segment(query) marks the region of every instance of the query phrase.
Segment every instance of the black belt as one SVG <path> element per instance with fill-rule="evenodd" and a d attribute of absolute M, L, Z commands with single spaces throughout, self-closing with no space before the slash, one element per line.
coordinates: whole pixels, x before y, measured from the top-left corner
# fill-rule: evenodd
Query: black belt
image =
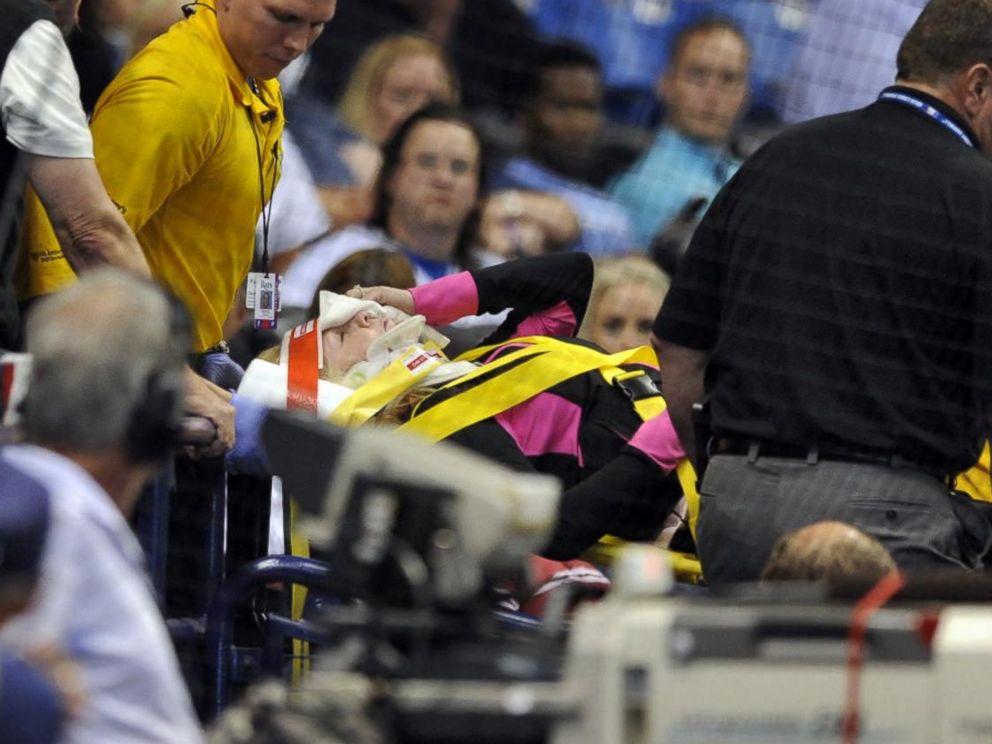
<path fill-rule="evenodd" d="M 874 450 L 870 450 L 834 443 L 820 443 L 812 445 L 798 445 L 756 438 L 738 437 L 713 437 L 710 441 L 709 453 L 711 456 L 723 454 L 746 455 L 752 462 L 759 457 L 768 457 L 803 460 L 808 464 L 813 465 L 822 460 L 884 465 L 897 469 L 908 469 L 920 471 L 931 475 L 942 481 L 948 481 L 950 476 L 943 467 L 934 464 L 924 463 L 906 458 L 899 454 Z"/>

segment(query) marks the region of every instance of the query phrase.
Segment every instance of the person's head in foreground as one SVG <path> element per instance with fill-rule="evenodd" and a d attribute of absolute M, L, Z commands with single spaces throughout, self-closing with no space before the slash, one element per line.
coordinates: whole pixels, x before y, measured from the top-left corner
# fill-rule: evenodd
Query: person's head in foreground
<path fill-rule="evenodd" d="M 897 54 L 897 83 L 912 85 L 943 100 L 963 116 L 974 131 L 983 151 L 992 153 L 992 36 L 988 33 L 992 25 L 992 2 L 988 0 L 933 0 L 924 9 L 904 38 Z"/>
<path fill-rule="evenodd" d="M 836 521 L 821 521 L 783 535 L 774 546 L 762 574 L 762 581 L 770 582 L 787 581 L 817 581 L 836 582 L 848 580 L 875 582 L 896 569 L 896 564 L 884 546 L 875 538 L 848 524 Z"/>
<path fill-rule="evenodd" d="M 597 263 L 594 283 L 586 318 L 579 335 L 597 344 L 610 354 L 650 343 L 651 327 L 670 285 L 668 277 L 650 260 L 641 256 L 629 256 L 616 259 L 608 259 Z"/>
<path fill-rule="evenodd" d="M 186 310 L 154 283 L 123 271 L 107 268 L 87 272 L 78 282 L 36 304 L 27 320 L 27 350 L 33 357 L 31 380 L 23 404 L 23 428 L 27 440 L 83 463 L 84 469 L 99 468 L 115 480 L 114 487 L 104 487 L 113 496 L 120 495 L 119 507 L 128 514 L 144 480 L 161 466 L 170 452 L 183 405 L 183 370 L 190 345 L 190 322 Z"/>

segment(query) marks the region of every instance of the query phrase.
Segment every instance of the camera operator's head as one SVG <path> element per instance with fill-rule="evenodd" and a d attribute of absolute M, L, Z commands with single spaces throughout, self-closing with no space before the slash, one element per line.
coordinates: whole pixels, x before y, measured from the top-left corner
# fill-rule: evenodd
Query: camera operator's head
<path fill-rule="evenodd" d="M 65 455 L 91 473 L 125 512 L 130 511 L 142 483 L 163 463 L 170 451 L 181 411 L 185 355 L 190 343 L 190 324 L 184 309 L 160 288 L 149 281 L 114 269 L 101 269 L 85 274 L 78 283 L 40 302 L 29 315 L 27 326 L 27 347 L 33 358 L 32 378 L 24 401 L 24 432 L 29 441 Z"/>

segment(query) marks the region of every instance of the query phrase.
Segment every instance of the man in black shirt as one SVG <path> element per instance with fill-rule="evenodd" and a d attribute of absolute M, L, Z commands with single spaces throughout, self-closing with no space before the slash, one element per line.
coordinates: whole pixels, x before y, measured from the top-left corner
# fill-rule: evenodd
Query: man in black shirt
<path fill-rule="evenodd" d="M 951 494 L 947 477 L 973 464 L 988 433 L 989 358 L 992 353 L 992 164 L 986 156 L 992 144 L 992 0 L 932 0 L 906 36 L 899 51 L 897 83 L 864 109 L 812 121 L 783 132 L 754 155 L 717 197 L 697 231 L 654 328 L 670 415 L 688 447 L 693 443 L 692 403 L 707 398 L 712 435 L 706 447 L 711 458 L 702 485 L 698 540 L 704 573 L 712 583 L 757 579 L 773 543 L 782 533 L 825 518 L 851 522 L 880 540 L 904 569 L 943 565 L 976 566 L 990 541 L 989 527 L 970 503 Z"/>

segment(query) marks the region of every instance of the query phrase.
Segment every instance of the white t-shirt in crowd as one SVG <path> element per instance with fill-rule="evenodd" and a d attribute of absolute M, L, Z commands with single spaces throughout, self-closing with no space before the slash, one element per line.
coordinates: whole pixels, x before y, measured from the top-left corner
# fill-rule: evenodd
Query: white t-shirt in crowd
<path fill-rule="evenodd" d="M 51 21 L 41 20 L 31 25 L 14 44 L 0 75 L 0 115 L 8 140 L 20 150 L 35 155 L 64 158 L 93 158 L 92 140 L 80 99 L 80 84 L 66 45 L 58 28 Z"/>

